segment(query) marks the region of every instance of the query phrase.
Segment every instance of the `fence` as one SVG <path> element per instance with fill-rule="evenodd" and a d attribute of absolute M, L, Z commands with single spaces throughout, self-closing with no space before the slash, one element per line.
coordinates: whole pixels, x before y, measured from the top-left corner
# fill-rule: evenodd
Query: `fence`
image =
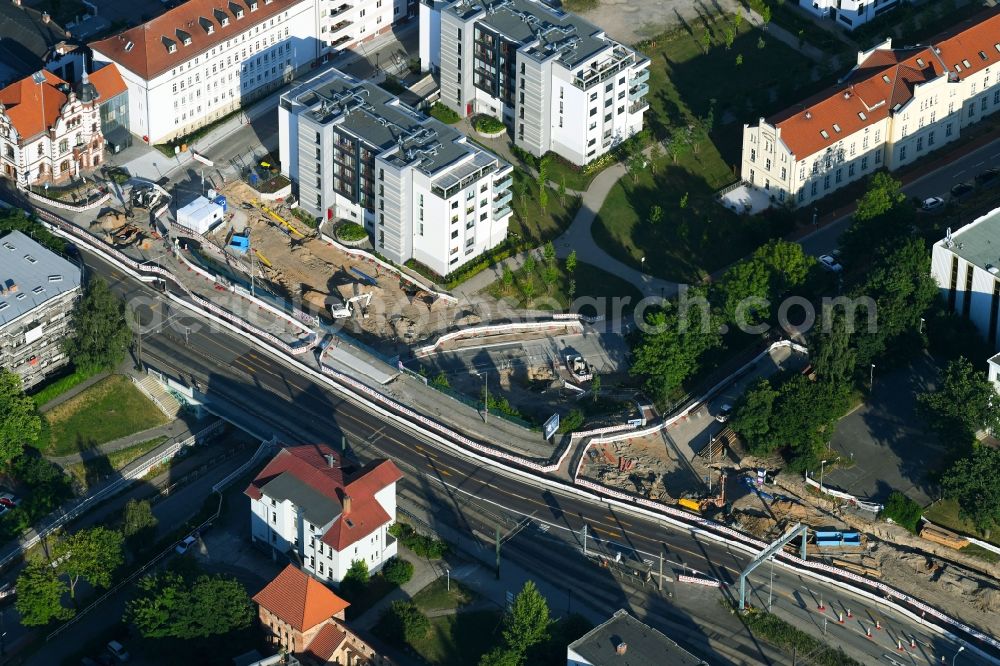
<path fill-rule="evenodd" d="M 822 485 L 813 479 L 806 473 L 804 476 L 805 483 L 809 486 L 817 489 L 820 493 L 829 495 L 838 499 L 842 499 L 863 509 L 872 512 L 877 513 L 881 511 L 884 506 L 880 504 L 867 502 L 860 500 L 855 496 L 848 493 L 829 488 L 828 486 Z"/>
<path fill-rule="evenodd" d="M 251 467 L 266 453 L 278 446 L 277 437 L 269 441 L 262 441 L 260 445 L 253 455 L 242 465 L 218 482 L 212 488 L 213 492 L 219 493 L 235 480 L 245 473 Z"/>
<path fill-rule="evenodd" d="M 467 337 L 476 337 L 486 335 L 493 335 L 531 330 L 545 330 L 554 328 L 575 327 L 582 332 L 582 327 L 579 316 L 554 318 L 552 320 L 504 324 L 488 325 L 464 328 L 441 335 L 434 343 L 414 350 L 413 355 L 418 358 L 430 354 L 437 350 L 440 345 L 446 342 Z"/>

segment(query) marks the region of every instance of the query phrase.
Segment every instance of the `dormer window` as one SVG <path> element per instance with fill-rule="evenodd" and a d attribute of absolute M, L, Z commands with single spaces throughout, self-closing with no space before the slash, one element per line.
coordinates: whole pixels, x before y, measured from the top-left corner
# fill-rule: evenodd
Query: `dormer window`
<path fill-rule="evenodd" d="M 839 124 L 835 123 L 833 125 L 834 132 L 840 133 L 841 131 Z"/>
<path fill-rule="evenodd" d="M 183 45 L 188 46 L 191 44 L 191 38 L 190 34 L 182 30 L 178 29 L 176 31 L 176 35 L 178 39 Z"/>
<path fill-rule="evenodd" d="M 221 26 L 224 27 L 228 25 L 229 24 L 229 20 L 228 16 L 224 16 L 221 20 Z"/>
<path fill-rule="evenodd" d="M 244 14 L 244 10 L 242 6 L 233 1 L 229 1 L 229 7 L 230 11 L 237 20 L 241 19 Z"/>
<path fill-rule="evenodd" d="M 988 59 L 986 53 L 983 51 L 979 51 L 979 55 L 982 60 L 985 61 Z"/>
<path fill-rule="evenodd" d="M 134 43 L 131 41 L 127 41 L 124 48 L 125 52 L 128 53 L 132 51 L 134 47 Z"/>
<path fill-rule="evenodd" d="M 229 17 L 223 10 L 216 8 L 213 13 L 216 20 L 222 28 L 223 27 L 227 26 L 229 21 Z"/>
<path fill-rule="evenodd" d="M 257 10 L 258 8 L 258 4 L 257 0 L 249 0 L 248 5 L 250 11 L 253 12 Z"/>
<path fill-rule="evenodd" d="M 177 51 L 177 47 L 176 42 L 164 36 L 162 37 L 162 41 L 168 53 L 174 53 Z"/>
<path fill-rule="evenodd" d="M 865 113 L 863 112 L 858 112 L 858 114 L 859 118 L 863 121 L 867 120 L 867 117 Z"/>
<path fill-rule="evenodd" d="M 971 68 L 971 64 L 970 63 L 967 59 L 963 59 L 962 62 L 962 63 L 967 69 Z"/>
<path fill-rule="evenodd" d="M 829 139 L 830 138 L 828 132 L 824 129 L 822 130 L 820 130 L 820 132 L 821 136 L 825 139 Z"/>
<path fill-rule="evenodd" d="M 212 21 L 204 17 L 199 17 L 199 23 L 204 30 L 209 35 L 213 34 L 215 27 Z"/>

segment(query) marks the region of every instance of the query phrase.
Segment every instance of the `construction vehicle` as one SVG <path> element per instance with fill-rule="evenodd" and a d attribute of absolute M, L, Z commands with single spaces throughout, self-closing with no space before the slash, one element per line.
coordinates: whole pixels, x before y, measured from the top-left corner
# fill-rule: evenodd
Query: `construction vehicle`
<path fill-rule="evenodd" d="M 368 307 L 371 301 L 372 293 L 357 294 L 344 302 L 338 299 L 330 306 L 331 316 L 335 319 L 349 318 L 357 312 L 364 318 L 368 318 Z"/>
<path fill-rule="evenodd" d="M 701 512 L 701 503 L 696 500 L 685 498 L 679 498 L 678 501 L 678 505 L 680 506 L 699 513 Z"/>
<path fill-rule="evenodd" d="M 593 369 L 589 366 L 581 355 L 565 356 L 565 359 L 567 368 L 575 380 L 582 382 L 593 380 Z"/>
<path fill-rule="evenodd" d="M 160 193 L 155 189 L 151 187 L 144 188 L 133 188 L 131 195 L 131 205 L 136 208 L 149 209 L 155 208 L 161 199 Z"/>
<path fill-rule="evenodd" d="M 719 494 L 714 497 L 702 499 L 699 503 L 699 510 L 704 511 L 712 507 L 721 508 L 725 505 L 725 493 L 726 473 L 720 473 L 719 482 Z"/>

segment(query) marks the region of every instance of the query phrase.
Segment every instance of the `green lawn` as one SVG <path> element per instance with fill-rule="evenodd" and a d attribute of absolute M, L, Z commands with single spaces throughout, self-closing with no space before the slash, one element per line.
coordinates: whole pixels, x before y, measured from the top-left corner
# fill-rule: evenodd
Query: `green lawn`
<path fill-rule="evenodd" d="M 555 280 L 549 288 L 544 278 L 551 266 L 543 260 L 539 260 L 530 275 L 523 267 L 513 273 L 514 282 L 508 289 L 500 280 L 488 287 L 488 293 L 497 298 L 512 298 L 517 300 L 519 307 L 529 307 L 544 310 L 556 309 L 563 310 L 568 309 L 574 300 L 585 298 L 606 299 L 604 312 L 608 315 L 631 312 L 642 296 L 636 287 L 619 277 L 589 264 L 579 262 L 572 276 L 566 269 L 564 260 L 555 260 L 551 265 Z M 582 313 L 590 315 L 595 314 L 592 306 L 587 304 Z M 575 279 L 575 295 L 572 300 L 569 296 L 569 288 Z"/>
<path fill-rule="evenodd" d="M 579 198 L 568 195 L 561 199 L 556 191 L 549 189 L 547 204 L 543 210 L 540 202 L 539 187 L 536 181 L 521 169 L 515 168 L 513 172 L 513 182 L 511 190 L 514 194 L 511 204 L 513 212 L 509 227 L 511 234 L 515 234 L 520 242 L 529 247 L 535 247 L 562 234 L 571 224 L 579 207 Z"/>
<path fill-rule="evenodd" d="M 379 573 L 371 576 L 368 583 L 364 588 L 361 594 L 353 598 L 347 600 L 351 603 L 346 612 L 346 616 L 348 620 L 355 619 L 361 615 L 377 602 L 398 586 L 388 581 Z"/>
<path fill-rule="evenodd" d="M 86 450 L 110 441 L 165 424 L 168 420 L 158 408 L 135 387 L 127 377 L 120 375 L 111 375 L 43 415 L 50 428 L 49 440 L 42 453 L 52 456 L 62 456 Z"/>
<path fill-rule="evenodd" d="M 98 481 L 103 477 L 114 473 L 156 448 L 165 442 L 168 437 L 160 436 L 129 447 L 90 459 L 85 463 L 77 463 L 67 466 L 66 470 L 76 477 L 80 483 L 87 487 Z"/>
<path fill-rule="evenodd" d="M 959 514 L 959 505 L 955 500 L 943 499 L 935 502 L 926 508 L 922 514 L 925 518 L 935 524 L 965 535 L 970 535 L 992 544 L 1000 546 L 1000 536 L 995 532 L 989 539 L 980 533 L 973 524 L 962 518 Z"/>
<path fill-rule="evenodd" d="M 431 627 L 427 636 L 410 646 L 426 661 L 436 666 L 468 666 L 477 664 L 482 654 L 490 650 L 500 637 L 500 625 L 502 616 L 499 611 L 478 611 L 432 618 L 430 621 Z"/>
<path fill-rule="evenodd" d="M 478 598 L 478 594 L 463 584 L 455 580 L 450 581 L 450 591 L 447 578 L 438 578 L 417 593 L 411 600 L 423 611 L 450 609 L 457 608 L 470 604 Z"/>

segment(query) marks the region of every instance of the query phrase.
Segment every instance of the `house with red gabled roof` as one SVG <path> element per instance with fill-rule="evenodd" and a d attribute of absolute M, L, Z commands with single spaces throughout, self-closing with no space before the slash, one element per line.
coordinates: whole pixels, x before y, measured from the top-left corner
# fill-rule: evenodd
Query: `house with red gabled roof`
<path fill-rule="evenodd" d="M 354 560 L 364 560 L 370 571 L 376 571 L 397 552 L 397 543 L 387 530 L 396 519 L 396 484 L 402 477 L 401 470 L 390 460 L 376 461 L 357 469 L 345 464 L 339 452 L 324 443 L 284 447 L 254 479 L 244 492 L 251 499 L 251 536 L 254 544 L 268 550 L 276 557 L 280 554 L 302 563 L 303 568 L 321 580 L 339 584 Z"/>
<path fill-rule="evenodd" d="M 858 53 L 857 64 L 836 86 L 767 118 L 761 118 L 756 125 L 744 125 L 741 173 L 743 182 L 768 194 L 772 202 L 806 206 L 882 168 L 892 170 L 910 164 L 958 138 L 963 130 L 1000 109 L 1000 10 L 991 8 L 923 45 L 894 48 L 890 39 L 868 51 Z"/>
<path fill-rule="evenodd" d="M 258 617 L 262 628 L 267 632 L 269 642 L 277 649 L 296 656 L 301 663 L 311 666 L 334 664 L 346 666 L 382 666 L 390 663 L 376 653 L 373 648 L 351 631 L 344 622 L 345 610 L 349 605 L 321 582 L 290 563 L 283 571 L 279 574 L 252 599 L 259 607 Z"/>

